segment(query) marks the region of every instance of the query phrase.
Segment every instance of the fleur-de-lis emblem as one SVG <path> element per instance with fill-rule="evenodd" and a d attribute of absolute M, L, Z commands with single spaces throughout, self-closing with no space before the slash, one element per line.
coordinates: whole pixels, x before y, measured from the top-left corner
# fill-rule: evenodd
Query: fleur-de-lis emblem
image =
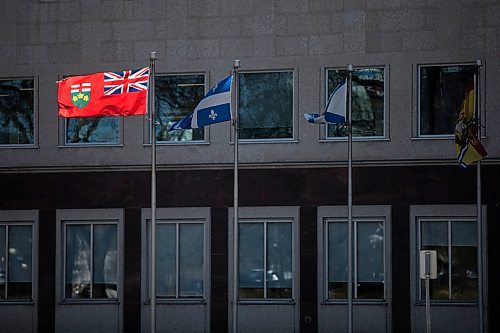
<path fill-rule="evenodd" d="M 215 113 L 213 109 L 212 109 L 210 113 L 209 118 L 213 120 L 211 121 L 215 121 L 217 117 L 217 113 Z"/>
<path fill-rule="evenodd" d="M 212 88 L 212 92 L 214 93 L 218 87 L 218 83 Z"/>

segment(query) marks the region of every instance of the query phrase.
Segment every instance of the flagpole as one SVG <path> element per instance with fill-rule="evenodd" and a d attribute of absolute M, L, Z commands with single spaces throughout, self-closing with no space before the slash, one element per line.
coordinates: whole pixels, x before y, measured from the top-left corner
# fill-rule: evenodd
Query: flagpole
<path fill-rule="evenodd" d="M 155 70 L 156 52 L 152 51 L 150 57 L 150 61 L 149 104 L 150 129 L 151 137 L 151 171 L 152 169 L 151 178 L 151 261 L 150 265 L 151 269 L 150 286 L 151 316 L 151 333 L 156 333 L 156 135 L 155 94 Z"/>
<path fill-rule="evenodd" d="M 348 239 L 347 243 L 348 249 L 348 284 L 347 288 L 348 304 L 348 333 L 353 333 L 353 290 L 352 286 L 353 280 L 352 276 L 353 274 L 353 253 L 352 242 L 353 244 L 352 236 L 353 231 L 352 212 L 352 79 L 353 65 L 349 64 L 347 67 L 348 75 L 348 84 L 347 88 L 348 102 L 348 175 Z"/>
<path fill-rule="evenodd" d="M 234 105 L 233 119 L 234 137 L 234 208 L 233 231 L 233 283 L 232 326 L 232 332 L 237 333 L 238 317 L 238 263 L 239 265 L 238 256 L 238 204 L 239 200 L 238 195 L 238 151 L 239 129 L 238 104 L 239 94 L 239 74 L 240 60 L 234 60 L 233 67 L 233 82 L 235 89 L 233 105 Z"/>
<path fill-rule="evenodd" d="M 478 247 L 477 253 L 478 261 L 478 298 L 479 306 L 478 310 L 479 324 L 479 333 L 484 332 L 483 294 L 483 280 L 482 267 L 483 269 L 482 260 L 482 212 L 481 205 L 482 207 L 481 188 L 481 160 L 477 160 L 477 182 L 476 186 L 477 192 L 476 191 L 477 212 Z M 474 75 L 475 81 L 476 96 L 475 101 L 475 105 L 477 125 L 477 137 L 480 142 L 481 140 L 481 129 L 480 98 L 480 72 L 482 65 L 481 59 L 476 59 L 477 70 Z"/>

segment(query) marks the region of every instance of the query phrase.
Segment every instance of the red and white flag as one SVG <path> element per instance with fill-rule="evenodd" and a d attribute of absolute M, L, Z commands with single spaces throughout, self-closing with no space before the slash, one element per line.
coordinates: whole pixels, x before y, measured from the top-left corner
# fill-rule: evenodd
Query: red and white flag
<path fill-rule="evenodd" d="M 142 115 L 146 114 L 146 108 L 149 72 L 149 67 L 136 70 L 129 70 L 118 72 L 111 72 L 97 73 L 84 76 L 75 76 L 66 78 L 58 82 L 58 94 L 59 116 L 68 118 L 75 117 L 83 118 L 88 117 L 119 116 Z"/>

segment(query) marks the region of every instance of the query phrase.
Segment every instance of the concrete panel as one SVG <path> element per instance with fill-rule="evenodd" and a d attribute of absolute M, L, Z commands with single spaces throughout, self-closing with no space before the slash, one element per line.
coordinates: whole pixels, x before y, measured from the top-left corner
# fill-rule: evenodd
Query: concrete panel
<path fill-rule="evenodd" d="M 476 306 L 455 307 L 443 306 L 435 306 L 431 305 L 431 329 L 433 332 L 448 333 L 462 333 L 479 332 L 478 309 Z M 422 333 L 426 332 L 425 306 L 413 307 L 412 316 L 412 324 L 413 322 L 412 332 L 418 333 Z"/>
<path fill-rule="evenodd" d="M 262 333 L 289 333 L 296 332 L 296 326 L 295 309 L 296 305 L 278 304 L 240 304 L 238 308 L 238 332 L 243 333 L 253 333 L 257 332 Z"/>
<path fill-rule="evenodd" d="M 67 332 L 78 333 L 104 333 L 119 332 L 120 330 L 119 304 L 101 304 L 91 303 L 89 304 L 65 304 L 56 306 L 55 323 L 56 333 L 63 333 Z"/>
<path fill-rule="evenodd" d="M 390 326 L 390 321 L 388 317 L 387 308 L 387 304 L 382 304 L 364 305 L 353 305 L 353 330 L 357 333 L 386 333 L 391 331 Z M 321 305 L 319 312 L 319 332 L 347 332 L 347 304 L 340 305 L 329 304 L 331 305 Z"/>
<path fill-rule="evenodd" d="M 36 307 L 30 304 L 26 305 L 10 305 L 2 304 L 0 307 L 0 332 L 5 333 L 36 332 L 35 320 L 34 320 L 36 312 Z"/>

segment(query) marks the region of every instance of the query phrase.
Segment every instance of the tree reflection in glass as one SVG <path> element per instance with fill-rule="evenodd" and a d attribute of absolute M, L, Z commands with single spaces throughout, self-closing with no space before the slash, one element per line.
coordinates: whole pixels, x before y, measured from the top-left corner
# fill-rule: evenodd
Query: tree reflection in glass
<path fill-rule="evenodd" d="M 0 80 L 0 145 L 34 144 L 34 79 L 18 79 L 16 80 Z"/>
<path fill-rule="evenodd" d="M 182 141 L 200 141 L 204 140 L 204 128 L 183 130 L 169 131 L 169 127 L 175 122 L 180 120 L 193 112 L 199 102 L 203 97 L 205 93 L 205 76 L 202 74 L 192 74 L 190 75 L 160 75 L 156 77 L 155 84 L 156 122 L 156 138 L 157 142 Z"/>

